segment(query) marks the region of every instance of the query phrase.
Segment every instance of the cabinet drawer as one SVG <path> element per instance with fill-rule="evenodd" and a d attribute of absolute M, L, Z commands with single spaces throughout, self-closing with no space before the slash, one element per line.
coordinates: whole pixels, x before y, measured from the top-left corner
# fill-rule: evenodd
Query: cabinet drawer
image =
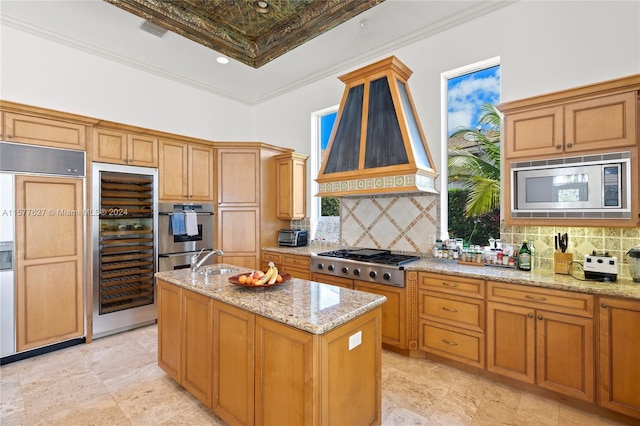
<path fill-rule="evenodd" d="M 354 285 L 354 280 L 346 278 L 333 276 L 332 275 L 312 273 L 311 276 L 311 280 L 318 282 L 337 286 L 346 288 L 353 289 Z"/>
<path fill-rule="evenodd" d="M 485 362 L 484 356 L 485 350 L 485 338 L 484 334 L 465 330 L 428 321 L 419 320 L 419 342 L 421 350 L 481 368 L 484 368 Z"/>
<path fill-rule="evenodd" d="M 305 268 L 310 270 L 310 256 L 300 256 L 283 254 L 283 266 L 287 267 Z"/>
<path fill-rule="evenodd" d="M 594 297 L 588 294 L 519 285 L 493 282 L 487 282 L 488 290 L 488 300 L 540 309 L 592 318 L 594 311 Z"/>
<path fill-rule="evenodd" d="M 270 252 L 266 251 L 262 251 L 262 259 L 263 263 L 274 262 L 277 266 L 281 264 L 282 262 L 282 255 L 279 253 Z"/>
<path fill-rule="evenodd" d="M 484 331 L 485 324 L 484 320 L 485 316 L 485 302 L 481 300 L 467 298 L 451 295 L 444 295 L 432 292 L 419 291 L 419 314 L 420 318 L 431 320 L 480 332 Z"/>
<path fill-rule="evenodd" d="M 434 291 L 482 299 L 484 298 L 485 290 L 483 280 L 450 276 L 448 275 L 419 272 L 419 288 Z"/>
<path fill-rule="evenodd" d="M 284 266 L 283 265 L 282 270 L 285 272 L 289 273 L 292 277 L 301 279 L 310 280 L 311 280 L 311 272 L 307 269 L 295 268 L 291 268 Z"/>

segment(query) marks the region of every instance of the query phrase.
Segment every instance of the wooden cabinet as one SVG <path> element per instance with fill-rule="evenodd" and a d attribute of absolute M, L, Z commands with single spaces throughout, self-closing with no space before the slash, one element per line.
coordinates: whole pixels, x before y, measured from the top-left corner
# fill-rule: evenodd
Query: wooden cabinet
<path fill-rule="evenodd" d="M 404 288 L 378 284 L 356 280 L 354 282 L 354 289 L 381 295 L 387 298 L 386 302 L 382 306 L 382 342 L 385 347 L 389 345 L 396 348 L 403 349 L 408 349 L 407 326 L 407 320 L 408 316 L 407 307 L 406 292 Z"/>
<path fill-rule="evenodd" d="M 179 141 L 160 139 L 159 144 L 159 200 L 164 201 L 213 201 L 213 175 L 214 165 L 213 148 L 205 145 L 195 144 Z"/>
<path fill-rule="evenodd" d="M 322 283 L 328 284 L 345 288 L 354 289 L 354 280 L 351 279 L 324 274 L 315 273 L 311 273 L 311 280 Z"/>
<path fill-rule="evenodd" d="M 280 253 L 268 251 L 262 251 L 262 271 L 266 270 L 269 266 L 270 261 L 271 263 L 272 261 L 277 268 L 282 268 L 282 254 Z"/>
<path fill-rule="evenodd" d="M 281 219 L 296 220 L 300 220 L 306 218 L 306 204 L 307 200 L 306 179 L 306 163 L 308 156 L 301 154 L 292 152 L 274 157 L 276 163 L 277 183 L 277 195 L 276 216 Z"/>
<path fill-rule="evenodd" d="M 74 178 L 58 178 L 46 176 L 16 175 L 15 180 L 15 212 L 31 212 L 15 216 L 15 232 L 16 328 L 16 351 L 22 351 L 79 337 L 84 336 L 84 292 L 85 284 L 83 208 L 84 204 L 83 180 Z M 60 212 L 71 212 L 68 215 Z"/>
<path fill-rule="evenodd" d="M 207 406 L 211 408 L 212 400 L 212 383 L 211 379 L 213 367 L 212 363 L 213 318 L 213 300 L 207 297 L 191 291 L 182 290 L 182 309 L 181 332 L 182 339 L 181 350 L 181 385 Z"/>
<path fill-rule="evenodd" d="M 582 400 L 593 402 L 595 393 L 594 384 L 595 367 L 594 356 L 595 346 L 594 341 L 593 296 L 585 294 L 500 283 L 487 282 L 487 370 L 537 385 Z"/>
<path fill-rule="evenodd" d="M 295 255 L 287 254 L 282 254 L 282 265 L 281 267 L 284 272 L 288 272 L 290 274 L 294 277 L 308 280 L 311 278 L 310 265 L 310 256 Z"/>
<path fill-rule="evenodd" d="M 207 405 L 229 425 L 256 425 L 381 424 L 381 309 L 377 308 L 321 335 L 309 333 L 252 313 L 158 279 L 158 365 L 173 378 Z"/>
<path fill-rule="evenodd" d="M 262 251 L 262 262 L 261 267 L 264 272 L 268 268 L 269 262 L 273 262 L 280 271 L 289 273 L 294 277 L 309 280 L 311 280 L 310 263 L 310 255 L 298 255 L 283 253 L 279 253 L 267 251 Z"/>
<path fill-rule="evenodd" d="M 101 128 L 93 128 L 93 148 L 92 155 L 93 161 L 120 164 L 148 167 L 158 167 L 158 139 L 152 136 L 129 133 L 116 130 Z"/>
<path fill-rule="evenodd" d="M 381 312 L 377 309 L 323 335 L 312 335 L 259 316 L 256 323 L 256 424 L 292 425 L 313 424 L 341 425 L 364 424 L 381 424 Z"/>
<path fill-rule="evenodd" d="M 313 402 L 317 394 L 312 385 L 314 376 L 319 375 L 317 355 L 315 351 L 317 347 L 317 337 L 310 334 L 259 316 L 256 322 L 256 362 L 255 366 L 256 388 L 256 424 L 265 425 L 272 424 L 293 425 L 314 424 L 314 409 Z M 282 406 L 288 407 L 282 412 Z"/>
<path fill-rule="evenodd" d="M 86 148 L 87 128 L 84 124 L 75 122 L 35 115 L 28 115 L 10 112 L 3 113 L 4 140 L 8 142 L 24 143 L 29 144 L 70 149 L 83 150 Z"/>
<path fill-rule="evenodd" d="M 256 148 L 241 148 L 217 148 L 216 153 L 217 195 L 217 202 L 219 207 L 251 206 L 259 207 L 261 199 L 260 181 L 261 173 L 261 156 L 260 149 Z"/>
<path fill-rule="evenodd" d="M 239 143 L 216 143 L 215 155 L 216 161 L 216 192 L 215 196 L 217 212 L 216 227 L 216 247 L 225 253 L 220 261 L 253 269 L 261 268 L 261 247 L 277 245 L 278 230 L 290 227 L 290 223 L 276 217 L 276 165 L 272 158 L 282 153 L 282 149 L 259 143 Z"/>
<path fill-rule="evenodd" d="M 640 328 L 640 302 L 606 297 L 599 298 L 599 404 L 606 408 L 640 420 L 640 394 L 638 387 L 640 380 L 640 364 L 639 360 L 640 346 L 639 332 Z"/>
<path fill-rule="evenodd" d="M 418 293 L 419 349 L 431 353 L 481 368 L 485 367 L 485 303 L 484 299 L 485 289 L 485 283 L 481 280 L 420 272 L 418 276 Z"/>
<path fill-rule="evenodd" d="M 586 151 L 607 151 L 637 146 L 637 91 L 627 92 L 593 97 L 578 101 L 565 103 L 541 108 L 534 106 L 530 109 L 512 113 L 506 112 L 504 120 L 505 130 L 505 155 L 506 159 L 525 158 L 544 158 L 549 156 L 579 154 Z"/>
<path fill-rule="evenodd" d="M 158 365 L 170 376 L 179 383 L 181 383 L 182 365 L 182 304 L 182 291 L 179 287 L 157 280 L 158 329 Z"/>
<path fill-rule="evenodd" d="M 247 425 L 254 424 L 254 356 L 255 314 L 246 311 L 215 300 L 213 312 L 213 357 L 210 361 L 214 367 L 213 376 L 204 374 L 203 380 L 212 379 L 213 385 L 213 403 L 212 408 L 228 425 Z"/>

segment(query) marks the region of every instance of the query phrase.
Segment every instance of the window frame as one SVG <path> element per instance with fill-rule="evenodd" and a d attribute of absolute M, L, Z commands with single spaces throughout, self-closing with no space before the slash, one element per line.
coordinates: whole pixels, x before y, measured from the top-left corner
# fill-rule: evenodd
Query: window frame
<path fill-rule="evenodd" d="M 448 227 L 449 223 L 448 212 L 448 186 L 449 182 L 448 167 L 448 143 L 449 139 L 448 130 L 448 81 L 457 77 L 497 66 L 501 66 L 500 57 L 496 56 L 491 58 L 470 64 L 441 73 L 441 131 L 440 186 L 440 239 L 444 240 L 448 238 Z"/>
<path fill-rule="evenodd" d="M 321 165 L 321 118 L 332 113 L 337 113 L 339 109 L 339 104 L 337 104 L 311 113 L 311 152 L 309 164 L 311 179 L 311 194 L 309 218 L 310 222 L 310 240 L 315 239 L 318 222 L 321 214 L 321 197 L 315 196 L 319 191 L 319 185 L 315 179 L 318 175 Z"/>

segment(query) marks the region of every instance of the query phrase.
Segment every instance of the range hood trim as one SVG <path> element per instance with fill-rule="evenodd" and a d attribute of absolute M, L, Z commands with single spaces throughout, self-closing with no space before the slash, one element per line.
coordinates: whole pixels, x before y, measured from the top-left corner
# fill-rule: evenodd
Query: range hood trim
<path fill-rule="evenodd" d="M 325 157 L 316 180 L 320 188 L 318 196 L 340 196 L 408 192 L 438 192 L 435 188 L 435 180 L 438 175 L 434 168 L 427 141 L 423 131 L 407 81 L 413 72 L 395 57 L 391 56 L 363 68 L 338 77 L 346 86 L 343 93 L 337 118 L 330 139 Z M 365 159 L 367 144 L 367 128 L 369 116 L 370 83 L 385 78 L 388 85 L 399 132 L 408 162 L 377 167 L 365 168 Z M 364 86 L 360 120 L 358 158 L 358 170 L 347 170 L 325 173 L 330 154 L 336 140 L 336 135 L 344 118 L 346 103 L 353 87 Z M 409 113 L 413 121 L 413 135 L 417 135 L 420 139 L 414 138 L 410 130 Z M 418 165 L 416 160 L 418 156 L 427 161 L 428 165 Z M 401 96 L 400 83 L 403 87 L 406 103 Z M 405 106 L 412 109 L 408 113 Z M 417 154 L 416 148 L 422 151 Z"/>

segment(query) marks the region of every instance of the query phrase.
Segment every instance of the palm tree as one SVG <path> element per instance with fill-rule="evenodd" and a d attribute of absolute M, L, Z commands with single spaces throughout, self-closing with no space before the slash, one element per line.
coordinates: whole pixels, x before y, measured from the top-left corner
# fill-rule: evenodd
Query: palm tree
<path fill-rule="evenodd" d="M 500 208 L 500 130 L 501 114 L 495 106 L 490 104 L 485 104 L 481 107 L 483 112 L 479 120 L 479 129 L 470 129 L 462 128 L 452 134 L 451 138 L 459 136 L 465 140 L 475 142 L 475 149 L 465 149 L 457 147 L 451 147 L 448 151 L 449 182 L 460 188 L 470 190 L 465 206 L 465 216 L 470 217 L 482 215 Z M 482 125 L 486 126 L 485 130 L 480 129 Z"/>

